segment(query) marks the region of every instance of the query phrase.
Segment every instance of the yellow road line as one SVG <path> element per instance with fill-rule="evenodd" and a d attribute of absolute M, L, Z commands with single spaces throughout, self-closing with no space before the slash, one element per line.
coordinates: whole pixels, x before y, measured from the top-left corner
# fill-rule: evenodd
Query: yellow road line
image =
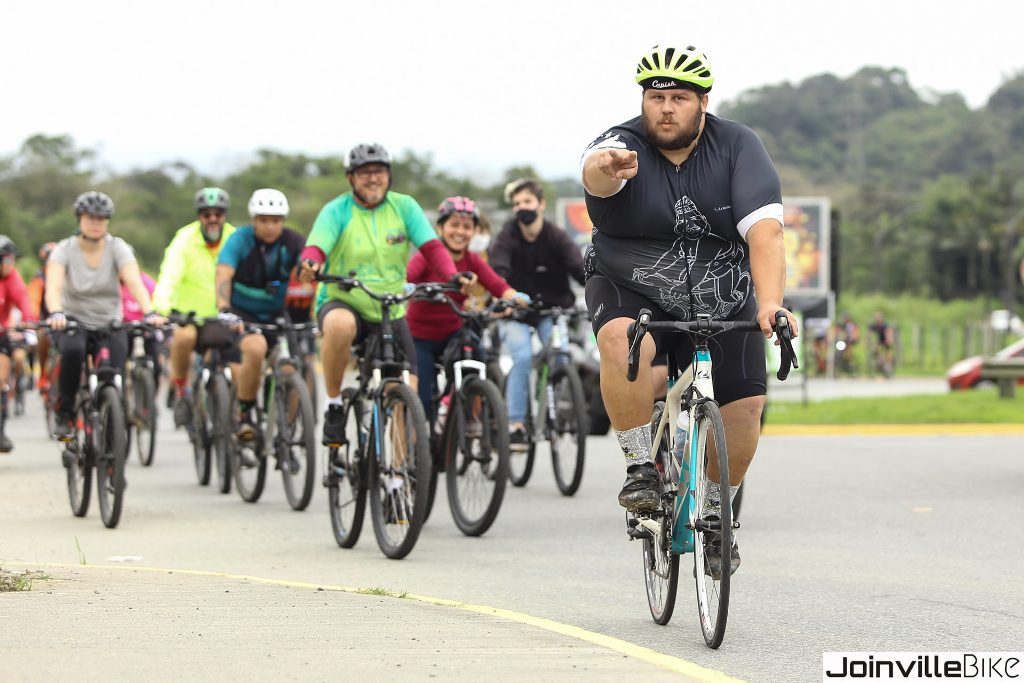
<path fill-rule="evenodd" d="M 766 424 L 762 433 L 767 436 L 793 436 L 870 435 L 1011 435 L 1024 434 L 1024 424 L 1008 423 L 964 423 L 960 424 L 879 424 L 819 425 L 780 425 Z"/>
<path fill-rule="evenodd" d="M 689 677 L 703 683 L 745 683 L 743 681 L 716 670 L 706 668 L 684 659 L 655 651 L 624 640 L 544 618 L 537 617 L 524 613 L 483 605 L 477 605 L 440 598 L 405 593 L 382 596 L 411 600 L 437 606 L 453 608 L 491 616 L 542 629 L 587 642 Z M 65 563 L 31 562 L 15 560 L 4 560 L 4 564 L 72 569 L 92 569 L 151 572 L 155 573 L 224 578 L 298 589 L 333 591 L 360 594 L 372 593 L 370 589 L 347 586 L 293 581 L 214 571 L 162 568 L 128 565 L 85 565 Z"/>

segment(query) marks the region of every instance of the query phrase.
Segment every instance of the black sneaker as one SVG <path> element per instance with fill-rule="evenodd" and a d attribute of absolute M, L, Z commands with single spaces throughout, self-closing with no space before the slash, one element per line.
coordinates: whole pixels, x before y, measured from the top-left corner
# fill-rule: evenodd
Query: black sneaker
<path fill-rule="evenodd" d="M 720 534 L 716 532 L 709 532 L 704 534 L 705 556 L 706 561 L 705 574 L 717 581 L 721 579 L 722 558 L 720 552 Z M 741 561 L 735 536 L 733 533 L 732 545 L 730 555 L 730 575 L 734 574 L 740 565 Z M 720 520 L 717 515 L 708 515 L 704 519 L 710 523 L 716 523 Z"/>
<path fill-rule="evenodd" d="M 14 444 L 6 434 L 0 434 L 0 453 L 5 453 L 9 452 L 14 449 Z"/>
<path fill-rule="evenodd" d="M 510 449 L 516 451 L 524 451 L 528 449 L 529 445 L 529 440 L 528 435 L 524 427 L 520 426 L 513 427 L 509 431 Z"/>
<path fill-rule="evenodd" d="M 239 413 L 238 419 L 234 434 L 239 441 L 250 441 L 255 437 L 256 431 L 256 424 L 251 410 L 247 410 Z"/>
<path fill-rule="evenodd" d="M 75 437 L 76 432 L 74 415 L 67 415 L 62 413 L 57 415 L 56 423 L 54 433 L 55 438 L 60 441 L 65 442 L 72 441 Z"/>
<path fill-rule="evenodd" d="M 190 425 L 192 418 L 192 408 L 190 399 L 186 396 L 177 396 L 174 403 L 173 412 L 174 422 L 176 428 L 184 427 Z"/>
<path fill-rule="evenodd" d="M 329 405 L 325 411 L 323 433 L 322 441 L 323 445 L 331 447 L 340 447 L 346 443 L 344 417 L 342 405 Z"/>
<path fill-rule="evenodd" d="M 637 465 L 632 465 L 627 468 L 627 476 L 618 497 L 619 504 L 631 512 L 652 511 L 660 507 L 661 483 L 660 474 L 653 463 L 649 462 Z"/>

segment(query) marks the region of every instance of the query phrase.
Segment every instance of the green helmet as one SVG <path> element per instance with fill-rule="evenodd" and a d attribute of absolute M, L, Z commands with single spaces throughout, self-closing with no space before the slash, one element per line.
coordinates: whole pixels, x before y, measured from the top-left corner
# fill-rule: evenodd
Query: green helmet
<path fill-rule="evenodd" d="M 195 196 L 195 208 L 197 212 L 210 208 L 220 209 L 226 212 L 230 205 L 230 200 L 228 194 L 223 189 L 215 187 L 205 187 L 198 191 Z"/>
<path fill-rule="evenodd" d="M 711 66 L 705 54 L 692 45 L 685 48 L 654 46 L 642 56 L 637 66 L 636 81 L 646 90 L 652 88 L 658 89 L 689 88 L 703 94 L 711 90 L 714 80 Z"/>

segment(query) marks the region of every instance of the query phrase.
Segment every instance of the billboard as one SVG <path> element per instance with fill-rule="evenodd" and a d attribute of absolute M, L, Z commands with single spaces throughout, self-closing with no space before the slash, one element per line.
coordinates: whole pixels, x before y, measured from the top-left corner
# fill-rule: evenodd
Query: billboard
<path fill-rule="evenodd" d="M 784 199 L 784 240 L 787 267 L 786 292 L 787 297 L 821 297 L 827 293 L 829 282 L 830 246 L 830 200 L 826 197 L 793 197 Z M 587 212 L 584 198 L 565 198 L 556 201 L 556 222 L 580 244 L 590 242 L 593 225 Z"/>

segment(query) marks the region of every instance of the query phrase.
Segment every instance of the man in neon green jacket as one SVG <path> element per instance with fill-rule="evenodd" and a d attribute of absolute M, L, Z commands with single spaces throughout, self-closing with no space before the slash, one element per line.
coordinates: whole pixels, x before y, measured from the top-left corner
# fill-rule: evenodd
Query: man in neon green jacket
<path fill-rule="evenodd" d="M 225 218 L 230 202 L 228 194 L 222 189 L 214 187 L 200 189 L 194 198 L 198 219 L 179 229 L 165 251 L 153 297 L 154 309 L 165 315 L 175 311 L 183 313 L 194 312 L 197 317 L 213 317 L 218 315 L 215 292 L 215 274 L 217 260 L 222 246 L 235 229 Z M 201 348 L 214 342 L 207 338 L 224 332 L 215 325 L 205 325 L 202 336 L 195 326 L 180 327 L 175 330 L 170 347 L 170 372 L 175 398 L 174 415 L 176 427 L 187 426 L 191 421 L 191 412 L 187 397 L 187 382 L 192 355 L 199 339 Z"/>

